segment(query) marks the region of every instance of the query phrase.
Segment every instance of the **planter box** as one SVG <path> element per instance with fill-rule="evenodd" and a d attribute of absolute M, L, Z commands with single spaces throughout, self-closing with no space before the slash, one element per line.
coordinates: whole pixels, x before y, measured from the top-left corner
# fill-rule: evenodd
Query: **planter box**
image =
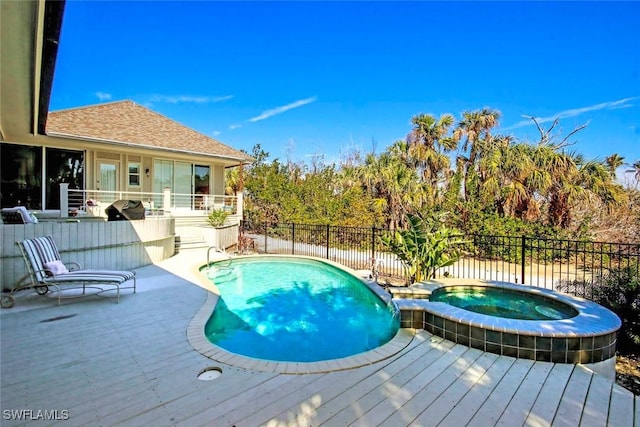
<path fill-rule="evenodd" d="M 238 224 L 231 224 L 213 228 L 209 226 L 202 227 L 203 240 L 210 246 L 214 246 L 220 249 L 226 249 L 237 244 L 239 232 L 239 228 Z"/>

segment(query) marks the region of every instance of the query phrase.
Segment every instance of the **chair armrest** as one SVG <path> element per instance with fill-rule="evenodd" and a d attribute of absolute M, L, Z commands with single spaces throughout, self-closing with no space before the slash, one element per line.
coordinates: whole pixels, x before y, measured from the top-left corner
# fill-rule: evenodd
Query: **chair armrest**
<path fill-rule="evenodd" d="M 37 279 L 36 279 L 38 275 L 39 274 L 45 277 L 49 277 L 53 276 L 51 270 L 44 268 L 46 269 L 37 270 L 36 272 L 34 269 L 34 280 L 36 280 L 37 281 Z M 37 283 L 43 283 L 42 281 L 38 281 L 39 282 Z"/>
<path fill-rule="evenodd" d="M 82 268 L 80 264 L 74 261 L 71 261 L 63 263 L 68 267 L 69 271 L 81 270 Z M 70 268 L 67 266 L 74 266 L 74 268 Z"/>

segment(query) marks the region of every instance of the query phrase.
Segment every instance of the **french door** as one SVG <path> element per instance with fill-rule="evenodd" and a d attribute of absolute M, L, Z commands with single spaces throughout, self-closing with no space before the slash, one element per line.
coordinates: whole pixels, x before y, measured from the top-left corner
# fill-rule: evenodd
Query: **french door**
<path fill-rule="evenodd" d="M 118 172 L 119 166 L 117 162 L 109 161 L 104 161 L 100 160 L 98 164 L 98 173 L 96 179 L 96 189 L 100 191 L 99 195 L 99 199 L 109 202 L 117 199 L 116 192 L 118 189 L 118 179 L 119 175 Z"/>

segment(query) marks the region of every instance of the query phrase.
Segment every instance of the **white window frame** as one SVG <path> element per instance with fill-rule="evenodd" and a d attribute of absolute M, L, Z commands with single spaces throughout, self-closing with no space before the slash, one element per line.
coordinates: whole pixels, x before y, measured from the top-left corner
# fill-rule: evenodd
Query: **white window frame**
<path fill-rule="evenodd" d="M 142 183 L 142 169 L 141 162 L 128 162 L 127 169 L 127 177 L 128 177 L 127 181 L 129 187 L 141 187 Z M 137 177 L 137 184 L 132 183 L 132 177 Z M 137 168 L 137 172 L 131 172 L 132 167 Z"/>

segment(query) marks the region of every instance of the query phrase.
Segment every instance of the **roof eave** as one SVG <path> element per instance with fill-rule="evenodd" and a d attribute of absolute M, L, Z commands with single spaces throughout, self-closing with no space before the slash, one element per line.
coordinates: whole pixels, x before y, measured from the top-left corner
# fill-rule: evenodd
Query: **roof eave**
<path fill-rule="evenodd" d="M 48 115 L 55 68 L 66 0 L 58 0 L 56 1 L 46 1 L 45 6 L 44 29 L 42 44 L 42 57 L 41 72 L 39 92 L 39 101 L 37 105 L 37 129 L 35 133 L 46 135 L 46 124 Z"/>
<path fill-rule="evenodd" d="M 113 140 L 78 135 L 68 134 L 52 131 L 47 132 L 47 136 L 99 143 L 133 148 L 137 148 L 158 151 L 194 155 L 225 160 L 234 161 L 239 163 L 248 164 L 252 163 L 252 159 L 248 156 L 243 157 L 218 154 L 207 153 L 155 146 L 151 145 Z"/>

